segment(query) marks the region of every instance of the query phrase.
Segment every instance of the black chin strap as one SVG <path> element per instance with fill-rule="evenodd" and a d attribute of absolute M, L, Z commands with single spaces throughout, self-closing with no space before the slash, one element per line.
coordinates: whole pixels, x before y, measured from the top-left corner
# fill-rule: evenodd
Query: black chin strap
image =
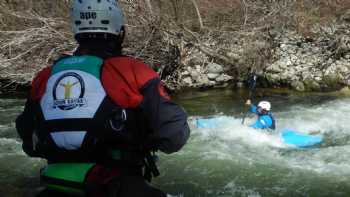
<path fill-rule="evenodd" d="M 122 44 L 124 40 L 125 34 L 125 30 L 123 26 L 122 28 L 119 35 L 117 36 L 112 34 L 102 33 L 85 33 L 77 34 L 75 37 L 79 45 L 79 46 L 74 54 L 75 55 L 92 55 L 105 59 L 112 57 L 121 56 L 122 54 Z"/>

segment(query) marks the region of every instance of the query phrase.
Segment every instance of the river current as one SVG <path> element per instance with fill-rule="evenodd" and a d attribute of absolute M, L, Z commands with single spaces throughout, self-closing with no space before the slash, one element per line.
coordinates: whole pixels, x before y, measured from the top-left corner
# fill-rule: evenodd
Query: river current
<path fill-rule="evenodd" d="M 241 124 L 243 115 L 247 110 L 244 101 L 246 97 L 246 92 L 228 90 L 214 90 L 202 92 L 186 92 L 175 96 L 174 100 L 183 106 L 189 115 L 189 123 L 191 127 L 191 136 L 186 146 L 179 153 L 168 155 L 160 153 L 160 160 L 158 164 L 162 175 L 154 180 L 153 184 L 172 195 L 188 197 L 214 197 L 245 196 L 249 197 L 276 196 L 350 196 L 350 97 L 337 94 L 301 94 L 286 92 L 275 92 L 265 93 L 261 89 L 252 101 L 267 100 L 272 101 L 272 108 L 277 124 L 277 131 L 271 134 L 255 130 Z M 39 188 L 39 171 L 45 164 L 44 160 L 28 158 L 21 150 L 21 143 L 14 128 L 14 120 L 23 108 L 24 100 L 15 98 L 0 97 L 0 196 L 33 196 Z M 288 146 L 281 141 L 278 131 L 284 128 L 290 128 L 308 134 L 323 135 L 324 142 L 316 147 L 301 149 Z M 198 129 L 195 125 L 196 119 L 205 117 L 224 117 L 232 121 L 216 129 Z M 245 120 L 246 125 L 255 120 L 250 114 Z"/>

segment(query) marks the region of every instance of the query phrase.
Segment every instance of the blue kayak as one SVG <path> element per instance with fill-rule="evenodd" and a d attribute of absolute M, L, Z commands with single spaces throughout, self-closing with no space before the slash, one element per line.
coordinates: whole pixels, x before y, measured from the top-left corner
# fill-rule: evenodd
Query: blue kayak
<path fill-rule="evenodd" d="M 294 145 L 298 147 L 303 148 L 309 147 L 322 143 L 323 139 L 321 136 L 315 135 L 311 135 L 299 133 L 299 132 L 288 129 L 283 129 L 281 133 L 281 137 L 284 143 Z"/>
<path fill-rule="evenodd" d="M 221 124 L 222 125 L 226 125 L 229 124 L 232 120 L 231 118 L 223 116 L 219 117 L 209 118 L 197 118 L 196 121 L 196 127 L 199 128 L 211 128 L 209 129 L 219 128 Z"/>
<path fill-rule="evenodd" d="M 322 136 L 305 134 L 289 129 L 285 128 L 281 130 L 281 137 L 282 141 L 286 144 L 295 146 L 299 148 L 305 148 L 314 146 L 318 144 L 322 143 L 323 139 Z M 208 128 L 210 129 L 219 128 L 223 125 L 225 125 L 229 124 L 232 120 L 232 118 L 231 118 L 223 116 L 222 117 L 206 118 L 197 118 L 195 123 L 197 128 Z"/>

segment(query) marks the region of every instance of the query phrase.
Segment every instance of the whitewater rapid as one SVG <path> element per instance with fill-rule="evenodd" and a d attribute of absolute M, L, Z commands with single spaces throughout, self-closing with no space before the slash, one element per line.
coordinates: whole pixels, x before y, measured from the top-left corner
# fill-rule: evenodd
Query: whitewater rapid
<path fill-rule="evenodd" d="M 191 136 L 189 142 L 180 152 L 169 155 L 160 153 L 160 159 L 158 163 L 161 176 L 153 180 L 154 185 L 175 196 L 193 197 L 191 196 L 208 197 L 247 196 L 251 197 L 274 196 L 350 196 L 350 98 L 335 98 L 312 101 L 307 97 L 298 97 L 298 101 L 292 100 L 271 98 L 273 105 L 273 112 L 277 125 L 276 132 L 270 134 L 253 129 L 241 124 L 242 118 L 242 101 L 238 99 L 232 101 L 232 93 L 227 93 L 221 95 L 219 102 L 209 94 L 207 98 L 192 99 L 186 98 L 187 105 L 183 105 L 190 111 L 189 122 L 191 129 Z M 24 101 L 20 99 L 0 99 L 0 185 L 0 196 L 32 196 L 39 187 L 39 170 L 45 165 L 45 161 L 38 159 L 31 159 L 24 154 L 21 148 L 21 142 L 16 134 L 14 120 L 23 108 Z M 287 145 L 282 142 L 279 133 L 282 128 L 290 128 L 306 134 L 317 134 L 323 136 L 324 142 L 318 146 L 304 149 L 298 149 Z M 209 129 L 195 128 L 195 118 L 221 117 L 229 123 L 219 128 Z M 253 116 L 248 116 L 245 121 L 246 125 L 255 120 Z"/>

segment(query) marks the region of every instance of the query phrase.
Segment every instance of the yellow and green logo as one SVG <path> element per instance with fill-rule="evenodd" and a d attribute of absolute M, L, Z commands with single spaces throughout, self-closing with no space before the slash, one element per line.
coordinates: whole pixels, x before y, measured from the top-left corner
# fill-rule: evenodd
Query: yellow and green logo
<path fill-rule="evenodd" d="M 86 99 L 84 98 L 85 90 L 85 85 L 82 77 L 76 73 L 72 72 L 68 72 L 59 77 L 55 83 L 53 89 L 53 96 L 54 102 L 53 106 L 54 108 L 58 108 L 62 110 L 69 110 L 86 105 Z"/>

